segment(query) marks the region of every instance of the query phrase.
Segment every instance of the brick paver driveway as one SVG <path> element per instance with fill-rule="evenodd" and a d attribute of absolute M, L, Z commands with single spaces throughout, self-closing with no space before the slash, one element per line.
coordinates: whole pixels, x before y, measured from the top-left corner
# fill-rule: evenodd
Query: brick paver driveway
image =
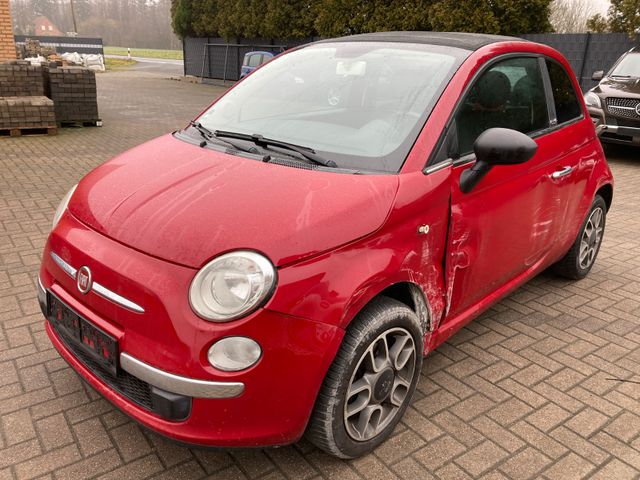
<path fill-rule="evenodd" d="M 35 278 L 54 209 L 65 191 L 90 169 L 129 147 L 180 126 L 221 92 L 221 88 L 177 82 L 132 71 L 99 75 L 100 109 L 106 125 L 102 128 L 65 129 L 56 137 L 0 138 L 0 479 L 109 477 L 119 480 L 152 476 L 168 478 L 321 478 L 533 478 L 568 479 L 588 477 L 619 480 L 640 475 L 640 154 L 622 149 L 608 151 L 618 185 L 600 257 L 588 279 L 573 284 L 543 274 L 475 321 L 430 356 L 413 403 L 393 438 L 371 455 L 348 463 L 330 458 L 303 441 L 293 447 L 261 450 L 213 451 L 190 450 L 168 442 L 134 424 L 93 391 L 57 355 L 46 336 L 35 296 Z"/>

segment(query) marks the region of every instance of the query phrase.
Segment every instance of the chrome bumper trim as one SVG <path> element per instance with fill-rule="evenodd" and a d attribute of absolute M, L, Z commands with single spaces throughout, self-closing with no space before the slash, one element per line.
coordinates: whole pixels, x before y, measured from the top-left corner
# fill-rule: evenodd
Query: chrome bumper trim
<path fill-rule="evenodd" d="M 47 303 L 46 295 L 46 291 L 42 283 L 39 274 L 37 277 L 37 298 L 41 309 L 44 315 L 46 315 L 46 301 Z"/>
<path fill-rule="evenodd" d="M 160 370 L 137 359 L 126 353 L 120 353 L 120 365 L 122 369 L 142 380 L 156 387 L 170 392 L 197 398 L 231 398 L 239 396 L 244 390 L 244 384 L 241 382 L 227 382 L 207 381 L 183 377 Z"/>
<path fill-rule="evenodd" d="M 112 302 L 137 313 L 144 313 L 145 311 L 143 307 L 108 289 L 99 283 L 94 281 L 92 284 L 90 291 L 94 291 L 98 295 Z M 71 277 L 75 279 L 77 275 L 77 269 L 72 266 L 51 250 L 50 256 L 61 269 Z"/>
<path fill-rule="evenodd" d="M 142 307 L 135 303 L 106 288 L 97 282 L 93 282 L 92 289 L 95 293 L 102 297 L 106 299 L 122 306 L 128 309 L 138 313 L 144 313 L 144 309 Z"/>
<path fill-rule="evenodd" d="M 77 270 L 52 251 L 50 253 L 51 257 L 58 266 L 70 276 L 75 279 L 76 278 Z"/>
<path fill-rule="evenodd" d="M 598 136 L 606 132 L 628 136 L 632 136 L 632 137 L 640 135 L 640 128 L 636 127 L 621 126 L 615 125 L 600 124 L 596 128 L 596 132 Z"/>

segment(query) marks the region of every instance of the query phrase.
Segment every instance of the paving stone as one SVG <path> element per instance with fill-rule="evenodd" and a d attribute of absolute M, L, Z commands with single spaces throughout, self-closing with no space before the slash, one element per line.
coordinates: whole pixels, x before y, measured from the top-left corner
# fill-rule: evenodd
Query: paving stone
<path fill-rule="evenodd" d="M 342 461 L 337 461 L 333 458 L 325 454 L 318 451 L 315 451 L 308 456 L 308 458 L 311 463 L 320 473 L 324 477 L 330 479 L 343 479 L 348 480 L 361 478 L 359 474 L 346 462 Z"/>
<path fill-rule="evenodd" d="M 586 477 L 590 472 L 594 470 L 594 466 L 586 460 L 573 453 L 568 454 L 544 472 L 545 476 L 552 480 L 579 480 Z"/>
<path fill-rule="evenodd" d="M 566 422 L 566 426 L 583 437 L 587 437 L 591 435 L 609 420 L 610 418 L 590 408 L 586 408 Z"/>
<path fill-rule="evenodd" d="M 435 478 L 431 473 L 427 471 L 417 462 L 412 457 L 408 457 L 393 465 L 392 468 L 398 477 L 404 480 L 414 480 L 418 478 L 422 480 L 434 480 Z"/>
<path fill-rule="evenodd" d="M 549 434 L 564 446 L 568 448 L 575 453 L 587 459 L 595 465 L 599 465 L 608 459 L 608 454 L 600 448 L 589 441 L 581 437 L 563 426 L 559 426 Z"/>
<path fill-rule="evenodd" d="M 121 465 L 121 460 L 116 450 L 112 448 L 96 455 L 91 456 L 69 466 L 57 469 L 55 473 L 56 479 L 61 480 L 81 480 L 91 478 L 111 471 Z"/>
<path fill-rule="evenodd" d="M 617 459 L 613 459 L 591 477 L 592 480 L 609 480 L 613 479 L 618 480 L 630 480 L 638 477 L 638 471 L 635 469 Z"/>
<path fill-rule="evenodd" d="M 176 479 L 185 480 L 193 480 L 203 478 L 204 474 L 204 471 L 200 465 L 194 460 L 189 462 L 178 465 L 163 471 L 160 473 L 151 477 L 155 480 L 172 480 Z"/>
<path fill-rule="evenodd" d="M 99 418 L 92 418 L 72 426 L 73 430 L 78 441 L 79 446 L 84 456 L 86 457 L 113 447 L 111 439 L 104 428 Z"/>
<path fill-rule="evenodd" d="M 154 455 L 148 455 L 148 456 L 141 458 L 110 471 L 110 472 L 96 477 L 102 480 L 135 480 L 149 477 L 154 474 L 161 472 L 164 468 L 158 458 Z"/>
<path fill-rule="evenodd" d="M 508 459 L 500 468 L 509 478 L 526 480 L 525 479 L 533 478 L 553 461 L 541 452 L 533 448 L 529 447 Z"/>
<path fill-rule="evenodd" d="M 29 479 L 35 478 L 42 475 L 63 467 L 82 459 L 80 453 L 75 445 L 70 445 L 60 449 L 51 451 L 47 453 L 32 458 L 15 466 L 15 469 L 18 480 Z"/>
<path fill-rule="evenodd" d="M 455 460 L 457 464 L 463 468 L 467 472 L 474 477 L 477 477 L 488 470 L 507 457 L 508 453 L 490 441 L 486 441 L 462 455 Z"/>
<path fill-rule="evenodd" d="M 360 475 L 364 478 L 374 480 L 392 480 L 397 478 L 395 474 L 391 472 L 387 466 L 374 456 L 368 455 L 351 461 L 351 464 Z"/>
<path fill-rule="evenodd" d="M 520 449 L 525 444 L 518 437 L 489 418 L 485 416 L 481 416 L 473 421 L 471 425 L 486 437 L 496 443 L 501 447 L 511 453 L 513 453 Z"/>
<path fill-rule="evenodd" d="M 63 446 L 75 442 L 66 419 L 62 413 L 36 421 L 36 428 L 39 436 L 44 446 L 45 450 L 49 450 Z"/>
<path fill-rule="evenodd" d="M 138 426 L 132 423 L 128 423 L 110 431 L 110 434 L 113 439 L 115 444 L 124 460 L 128 462 L 144 455 L 151 451 L 150 445 L 140 430 Z"/>
<path fill-rule="evenodd" d="M 29 411 L 25 409 L 1 416 L 1 422 L 7 443 L 10 445 L 23 442 L 36 437 L 35 431 Z"/>
<path fill-rule="evenodd" d="M 237 450 L 231 452 L 231 456 L 235 459 L 236 463 L 241 466 L 241 468 L 246 475 L 250 478 L 256 478 L 262 476 L 271 471 L 275 468 L 274 464 L 265 453 L 259 450 Z"/>
<path fill-rule="evenodd" d="M 508 425 L 523 417 L 532 411 L 532 408 L 523 402 L 516 398 L 512 398 L 488 411 L 487 415 L 501 425 Z"/>
<path fill-rule="evenodd" d="M 615 420 L 605 427 L 605 431 L 624 442 L 628 442 L 633 438 L 640 434 L 640 416 L 628 412 L 624 412 L 615 419 Z"/>

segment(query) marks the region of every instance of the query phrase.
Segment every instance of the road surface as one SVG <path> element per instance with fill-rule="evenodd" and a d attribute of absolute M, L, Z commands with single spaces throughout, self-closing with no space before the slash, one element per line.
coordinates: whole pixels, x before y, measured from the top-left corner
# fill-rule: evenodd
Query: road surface
<path fill-rule="evenodd" d="M 164 59 L 141 57 L 132 56 L 131 59 L 139 63 L 134 67 L 136 70 L 145 71 L 151 73 L 156 73 L 160 75 L 173 76 L 183 76 L 183 61 L 181 60 Z M 123 59 L 127 59 L 127 56 L 113 55 L 104 55 L 108 58 Z"/>

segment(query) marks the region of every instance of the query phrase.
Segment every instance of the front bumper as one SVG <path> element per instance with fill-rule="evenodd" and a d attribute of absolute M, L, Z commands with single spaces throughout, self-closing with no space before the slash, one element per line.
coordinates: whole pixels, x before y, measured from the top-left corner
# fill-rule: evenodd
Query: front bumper
<path fill-rule="evenodd" d="M 640 121 L 636 122 L 628 119 L 618 119 L 608 114 L 604 110 L 597 108 L 587 107 L 599 137 L 602 142 L 629 145 L 640 146 Z"/>
<path fill-rule="evenodd" d="M 111 240 L 84 226 L 67 212 L 47 242 L 40 274 L 40 298 L 51 292 L 82 317 L 118 340 L 121 371 L 148 386 L 152 397 L 149 403 L 143 404 L 121 390 L 102 371 L 82 359 L 47 320 L 46 331 L 55 347 L 71 366 L 98 391 L 125 413 L 152 430 L 184 443 L 215 446 L 243 447 L 287 444 L 296 441 L 303 433 L 324 376 L 339 347 L 344 332 L 337 327 L 269 311 L 267 306 L 245 318 L 224 324 L 206 322 L 194 315 L 188 306 L 187 291 L 195 271 L 147 256 Z M 247 336 L 257 341 L 263 349 L 263 356 L 257 364 L 242 372 L 221 372 L 210 366 L 205 358 L 208 347 L 217 340 L 230 335 Z M 52 251 L 76 268 L 89 264 L 96 280 L 144 308 L 143 314 L 126 308 L 98 294 L 81 295 L 75 284 L 75 280 L 52 259 Z"/>

